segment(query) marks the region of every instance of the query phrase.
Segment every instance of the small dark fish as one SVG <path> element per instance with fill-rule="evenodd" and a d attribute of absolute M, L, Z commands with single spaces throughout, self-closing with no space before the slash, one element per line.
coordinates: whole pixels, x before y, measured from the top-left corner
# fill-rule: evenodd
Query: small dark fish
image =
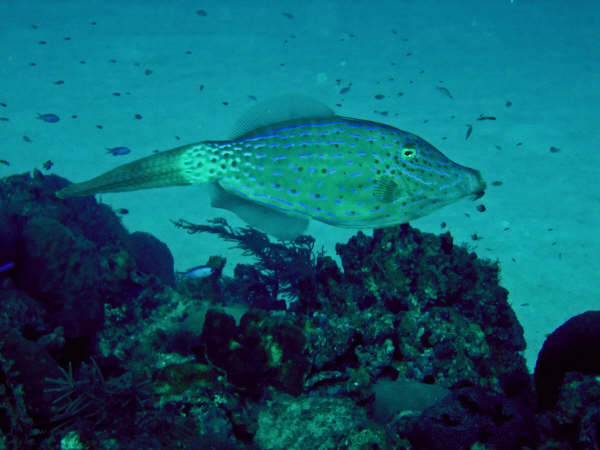
<path fill-rule="evenodd" d="M 125 208 L 119 208 L 115 210 L 116 213 L 120 215 L 127 215 L 129 212 L 129 210 Z"/>
<path fill-rule="evenodd" d="M 10 163 L 6 160 L 0 160 L 0 163 L 6 165 L 6 166 L 10 166 Z"/>
<path fill-rule="evenodd" d="M 469 140 L 468 139 L 471 135 L 473 127 L 471 127 L 473 126 L 469 124 L 468 123 L 467 128 L 468 126 L 465 138 L 465 140 Z"/>
<path fill-rule="evenodd" d="M 550 148 L 550 152 L 555 153 L 561 152 L 560 151 L 560 149 L 558 147 L 552 146 Z"/>
<path fill-rule="evenodd" d="M 31 138 L 27 137 L 29 136 L 24 135 L 23 138 L 24 141 L 29 143 L 32 142 Z"/>
<path fill-rule="evenodd" d="M 0 121 L 9 121 L 9 118 L 7 117 L 0 117 Z"/>
<path fill-rule="evenodd" d="M 451 99 L 453 99 L 453 97 L 450 91 L 446 87 L 440 86 L 436 86 L 436 89 L 441 93 Z"/>
<path fill-rule="evenodd" d="M 342 94 L 346 94 L 350 90 L 351 86 L 350 85 L 345 87 L 344 87 L 340 90 L 339 94 L 344 95 Z"/>
<path fill-rule="evenodd" d="M 488 120 L 496 120 L 496 117 L 494 116 L 488 116 L 480 115 L 480 117 L 476 119 L 479 121 Z"/>
<path fill-rule="evenodd" d="M 12 262 L 3 263 L 5 264 L 0 265 L 0 273 L 6 272 L 9 271 L 15 267 L 15 263 L 11 261 Z"/>
<path fill-rule="evenodd" d="M 289 19 L 293 19 L 294 17 L 295 16 L 291 13 L 287 12 L 284 12 L 281 14 Z"/>
<path fill-rule="evenodd" d="M 131 151 L 128 147 L 120 146 L 112 148 L 107 148 L 107 153 L 109 153 L 115 156 L 125 155 L 130 153 Z"/>
<path fill-rule="evenodd" d="M 37 118 L 46 122 L 51 123 L 55 123 L 59 121 L 61 119 L 55 114 L 49 113 L 43 114 L 39 114 L 38 112 L 38 116 Z"/>
<path fill-rule="evenodd" d="M 182 279 L 198 279 L 205 278 L 213 274 L 214 270 L 211 266 L 202 265 L 201 266 L 197 266 L 189 269 L 184 272 L 178 272 Z"/>
<path fill-rule="evenodd" d="M 51 160 L 47 160 L 43 165 L 43 168 L 46 170 L 50 170 L 54 164 Z"/>

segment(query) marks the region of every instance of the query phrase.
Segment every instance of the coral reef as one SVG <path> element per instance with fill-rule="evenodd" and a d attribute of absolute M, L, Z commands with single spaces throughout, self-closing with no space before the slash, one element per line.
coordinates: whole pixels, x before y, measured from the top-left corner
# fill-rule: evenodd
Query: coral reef
<path fill-rule="evenodd" d="M 538 445 L 538 433 L 555 438 L 552 432 L 583 414 L 578 442 L 588 442 L 598 418 L 583 411 L 587 397 L 565 397 L 576 385 L 596 393 L 592 378 L 567 373 L 555 408 L 536 412 L 536 400 L 521 352 L 524 348 L 523 332 L 507 301 L 507 291 L 498 285 L 498 266 L 453 243 L 451 236 L 426 234 L 405 225 L 374 231 L 372 238 L 360 232 L 336 249 L 343 266 L 314 249 L 314 239 L 306 235 L 292 242 L 271 242 L 267 236 L 251 228 L 234 229 L 221 218 L 203 226 L 180 220 L 175 225 L 192 233 L 212 232 L 256 257 L 256 265 L 238 265 L 232 277 L 223 276 L 224 255 L 206 255 L 209 276 L 193 279 L 175 275 L 169 249 L 147 233 L 128 233 L 110 208 L 89 198 L 57 199 L 53 193 L 68 183 L 63 178 L 19 175 L 0 181 L 0 266 L 0 445 L 9 448 L 374 448 L 467 448 L 480 445 L 489 449 Z"/>

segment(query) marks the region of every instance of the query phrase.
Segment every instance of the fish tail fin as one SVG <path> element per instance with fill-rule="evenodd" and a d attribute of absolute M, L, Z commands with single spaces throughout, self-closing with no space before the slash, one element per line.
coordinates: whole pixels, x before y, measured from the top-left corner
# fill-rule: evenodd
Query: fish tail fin
<path fill-rule="evenodd" d="M 88 181 L 69 185 L 56 193 L 58 198 L 64 198 L 89 195 L 108 192 L 119 192 L 152 188 L 200 183 L 210 181 L 209 176 L 203 177 L 195 169 L 196 156 L 204 156 L 210 145 L 203 143 L 199 143 L 176 148 L 162 152 L 122 165 Z"/>

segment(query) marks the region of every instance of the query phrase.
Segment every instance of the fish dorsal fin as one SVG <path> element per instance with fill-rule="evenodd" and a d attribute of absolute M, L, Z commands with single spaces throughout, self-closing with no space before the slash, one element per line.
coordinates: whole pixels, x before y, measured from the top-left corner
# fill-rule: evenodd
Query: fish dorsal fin
<path fill-rule="evenodd" d="M 322 103 L 307 96 L 296 94 L 286 94 L 263 101 L 259 102 L 242 115 L 235 125 L 232 131 L 232 139 L 237 139 L 247 134 L 256 129 L 262 128 L 275 123 L 296 119 L 309 118 L 325 118 L 332 117 L 336 114 L 329 107 Z"/>

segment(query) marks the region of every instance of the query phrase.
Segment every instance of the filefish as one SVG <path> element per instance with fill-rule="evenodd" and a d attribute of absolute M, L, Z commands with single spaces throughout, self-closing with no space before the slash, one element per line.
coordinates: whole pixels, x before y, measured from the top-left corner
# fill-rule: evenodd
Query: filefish
<path fill-rule="evenodd" d="M 256 105 L 239 122 L 235 136 L 228 140 L 207 140 L 163 151 L 120 166 L 88 181 L 69 185 L 55 194 L 60 198 L 170 186 L 209 183 L 212 206 L 232 211 L 250 225 L 281 239 L 291 239 L 303 233 L 312 219 L 343 228 L 379 228 L 411 221 L 467 196 L 481 198 L 486 185 L 478 171 L 455 163 L 419 136 L 381 123 L 336 115 L 323 104 L 303 98 L 293 98 L 294 105 L 274 101 Z"/>

